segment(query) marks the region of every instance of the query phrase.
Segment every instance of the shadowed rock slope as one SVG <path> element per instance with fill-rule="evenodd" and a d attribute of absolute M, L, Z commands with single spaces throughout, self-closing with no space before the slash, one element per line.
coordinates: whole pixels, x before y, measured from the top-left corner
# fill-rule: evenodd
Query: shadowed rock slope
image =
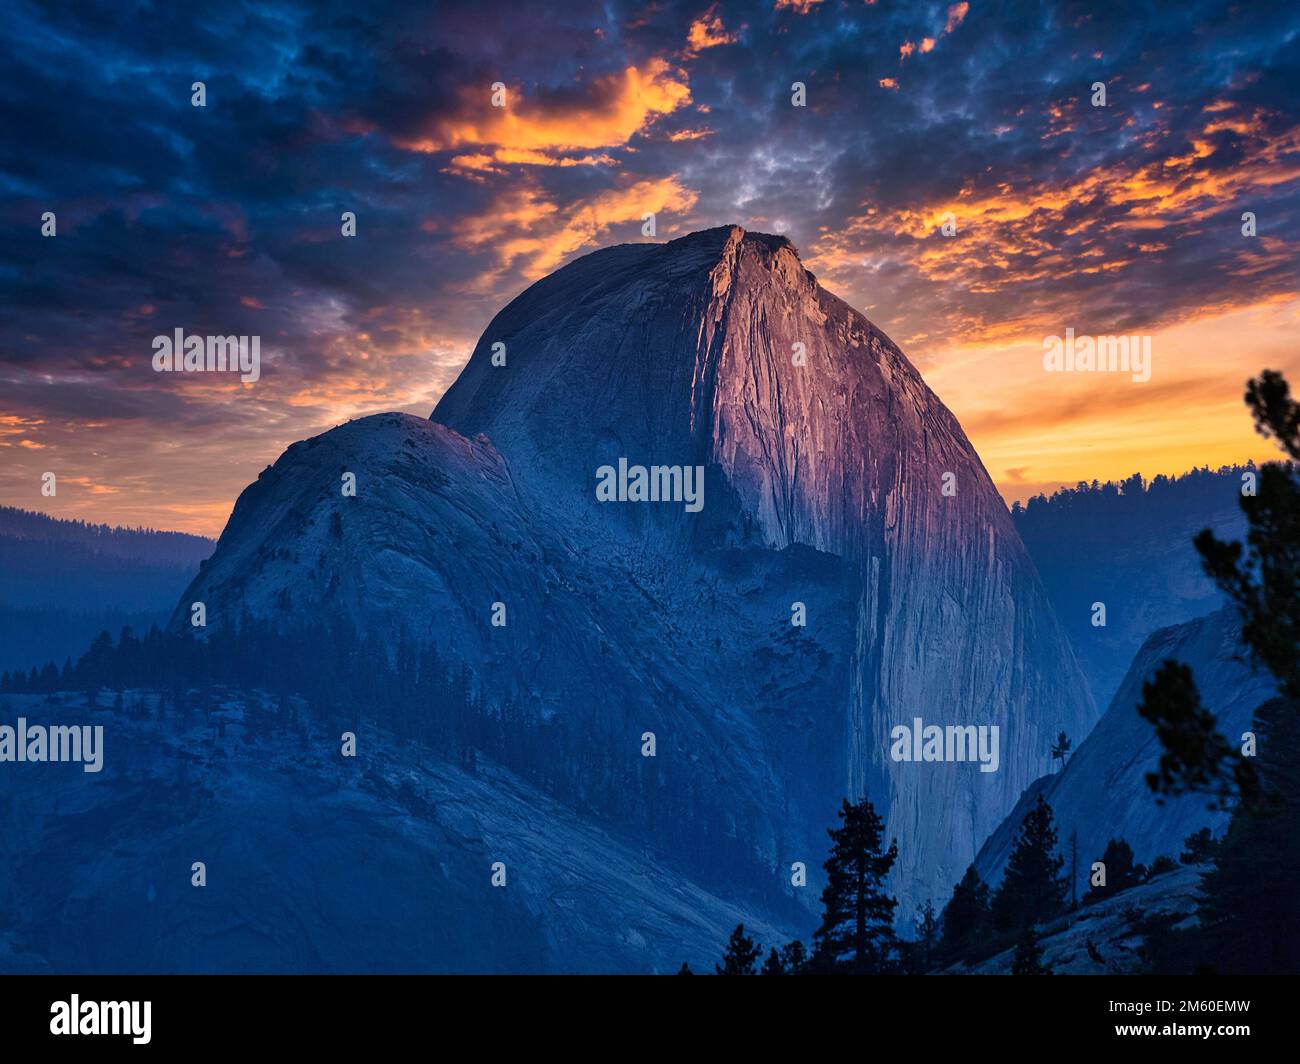
<path fill-rule="evenodd" d="M 1153 727 L 1136 713 L 1143 687 L 1166 659 L 1181 661 L 1191 667 L 1203 705 L 1217 717 L 1219 729 L 1233 745 L 1251 726 L 1254 711 L 1277 693 L 1268 673 L 1252 669 L 1242 654 L 1239 623 L 1233 609 L 1222 609 L 1199 619 L 1158 630 L 1141 646 L 1105 715 L 1068 761 L 1063 771 L 1039 778 L 1023 795 L 1012 812 L 982 848 L 974 864 L 987 883 L 998 884 L 1021 823 L 1041 792 L 1053 809 L 1068 873 L 1070 834 L 1078 832 L 1077 894 L 1082 897 L 1087 888 L 1091 862 L 1100 859 L 1110 838 L 1124 839 L 1131 845 L 1136 860 L 1145 864 L 1162 855 L 1177 859 L 1187 836 L 1206 826 L 1219 835 L 1226 828 L 1229 813 L 1212 809 L 1206 796 L 1187 795 L 1158 802 L 1145 781 L 1146 773 L 1157 770 L 1161 749 Z"/>

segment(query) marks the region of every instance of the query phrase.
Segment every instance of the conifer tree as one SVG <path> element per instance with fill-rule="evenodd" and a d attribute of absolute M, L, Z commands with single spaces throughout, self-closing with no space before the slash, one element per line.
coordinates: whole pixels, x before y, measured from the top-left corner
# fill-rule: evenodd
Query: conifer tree
<path fill-rule="evenodd" d="M 927 899 L 923 904 L 917 906 L 917 926 L 916 957 L 919 968 L 922 973 L 930 971 L 936 963 L 939 938 L 939 922 L 933 902 Z"/>
<path fill-rule="evenodd" d="M 808 966 L 808 956 L 803 943 L 799 940 L 794 940 L 783 948 L 781 956 L 783 966 L 787 974 L 796 975 L 806 974 Z"/>
<path fill-rule="evenodd" d="M 1290 461 L 1265 463 L 1259 470 L 1255 490 L 1242 492 L 1240 504 L 1248 524 L 1246 543 L 1221 541 L 1207 528 L 1193 540 L 1207 574 L 1236 606 L 1242 623 L 1242 639 L 1254 663 L 1266 667 L 1276 680 L 1281 694 L 1300 707 L 1300 483 L 1294 463 L 1300 462 L 1300 406 L 1292 397 L 1283 374 L 1268 369 L 1248 384 L 1245 398 L 1259 434 L 1275 442 Z M 1218 732 L 1215 719 L 1202 706 L 1189 667 L 1170 659 L 1144 689 L 1138 712 L 1153 725 L 1163 748 L 1158 773 L 1148 774 L 1148 784 L 1159 794 L 1208 793 L 1225 802 L 1233 798 L 1250 805 L 1260 798 L 1253 764 Z"/>
<path fill-rule="evenodd" d="M 787 974 L 785 968 L 782 958 L 775 947 L 771 947 L 760 972 L 761 975 L 782 975 Z"/>
<path fill-rule="evenodd" d="M 1132 848 L 1125 840 L 1111 838 L 1100 860 L 1104 867 L 1105 884 L 1090 886 L 1084 897 L 1084 904 L 1092 904 L 1143 883 L 1145 876 L 1145 866 L 1135 863 Z"/>
<path fill-rule="evenodd" d="M 738 925 L 731 934 L 721 965 L 715 965 L 716 975 L 754 975 L 756 962 L 762 950 L 745 933 L 743 923 Z"/>
<path fill-rule="evenodd" d="M 882 850 L 884 825 L 871 803 L 865 799 L 853 804 L 844 799 L 839 815 L 841 826 L 827 831 L 832 841 L 832 852 L 823 866 L 827 874 L 827 884 L 822 894 L 823 921 L 814 935 L 814 956 L 817 970 L 861 974 L 884 972 L 891 962 L 895 944 L 892 922 L 897 900 L 885 894 L 884 881 L 897 858 L 897 842 L 892 842 L 887 850 Z"/>
<path fill-rule="evenodd" d="M 1294 463 L 1300 462 L 1300 405 L 1291 398 L 1287 382 L 1279 372 L 1265 370 L 1258 379 L 1249 382 L 1246 397 L 1259 434 L 1275 442 L 1290 461 L 1265 463 L 1259 470 L 1258 490 L 1253 494 L 1243 493 L 1240 503 L 1249 525 L 1246 544 L 1220 541 L 1207 528 L 1194 541 L 1208 574 L 1237 607 L 1243 623 L 1242 637 L 1254 661 L 1268 669 L 1278 682 L 1280 693 L 1294 705 L 1300 704 L 1300 542 L 1300 484 Z"/>
<path fill-rule="evenodd" d="M 1053 760 L 1060 760 L 1062 770 L 1064 769 L 1066 760 L 1072 747 L 1072 742 L 1065 731 L 1061 731 L 1051 749 L 1051 756 Z"/>
<path fill-rule="evenodd" d="M 942 955 L 950 961 L 970 958 L 974 949 L 987 935 L 990 927 L 989 900 L 990 890 L 971 865 L 954 889 L 952 897 L 942 913 L 942 935 L 940 947 Z"/>
<path fill-rule="evenodd" d="M 1200 939 L 1200 965 L 1222 974 L 1294 974 L 1300 970 L 1300 851 L 1300 716 L 1295 703 L 1279 697 L 1257 709 L 1253 726 L 1261 734 L 1257 774 L 1269 802 L 1265 808 L 1237 805 L 1210 869 L 1202 878 L 1202 900 L 1198 910 L 1199 926 L 1193 935 Z"/>
<path fill-rule="evenodd" d="M 1300 966 L 1300 935 L 1278 931 L 1300 924 L 1300 896 L 1293 885 L 1300 874 L 1300 761 L 1300 475 L 1300 410 L 1282 373 L 1267 370 L 1248 383 L 1245 399 L 1260 434 L 1277 444 L 1288 461 L 1264 463 L 1253 492 L 1243 491 L 1239 502 L 1249 525 L 1245 542 L 1221 542 L 1208 528 L 1193 540 L 1206 572 L 1236 607 L 1242 623 L 1241 639 L 1254 663 L 1270 671 L 1282 696 L 1258 708 L 1251 728 L 1258 733 L 1258 757 L 1250 757 L 1218 731 L 1216 721 L 1202 706 L 1188 666 L 1168 660 L 1151 684 L 1145 685 L 1139 713 L 1153 724 L 1163 748 L 1159 770 L 1147 779 L 1158 795 L 1202 792 L 1235 803 L 1228 831 L 1214 848 L 1214 868 L 1204 877 L 1197 946 L 1203 967 L 1226 973 L 1294 973 Z M 1203 857 L 1210 840 L 1191 849 L 1188 856 Z"/>
<path fill-rule="evenodd" d="M 1148 882 L 1156 877 L 1178 869 L 1178 863 L 1166 855 L 1159 855 L 1146 867 L 1144 880 Z"/>
<path fill-rule="evenodd" d="M 1014 931 L 1057 915 L 1063 909 L 1067 886 L 1061 871 L 1065 860 L 1056 853 L 1057 836 L 1051 807 L 1040 793 L 1033 809 L 1026 815 L 1008 863 L 1002 884 L 992 899 L 991 910 L 994 926 L 1001 931 Z"/>
<path fill-rule="evenodd" d="M 1187 837 L 1184 841 L 1184 850 L 1179 857 L 1180 864 L 1189 865 L 1211 862 L 1217 855 L 1218 844 L 1209 828 L 1205 826 Z"/>
<path fill-rule="evenodd" d="M 1042 951 L 1036 930 L 1032 924 L 1025 927 L 1020 933 L 1012 963 L 1011 975 L 1052 975 L 1051 969 L 1042 963 Z"/>

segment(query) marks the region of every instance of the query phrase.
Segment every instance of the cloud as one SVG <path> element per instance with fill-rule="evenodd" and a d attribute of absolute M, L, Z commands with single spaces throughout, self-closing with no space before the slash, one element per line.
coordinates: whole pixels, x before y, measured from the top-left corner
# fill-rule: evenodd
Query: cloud
<path fill-rule="evenodd" d="M 533 280 L 552 272 L 570 255 L 584 248 L 594 247 L 609 230 L 620 223 L 641 222 L 645 214 L 686 213 L 696 205 L 698 194 L 682 186 L 674 177 L 635 182 L 606 190 L 562 209 L 534 182 L 513 187 L 494 201 L 486 213 L 462 219 L 455 228 L 456 243 L 469 251 L 489 250 L 495 261 L 495 268 L 479 276 L 473 284 L 477 287 L 496 285 L 505 272 L 517 267 L 525 279 Z"/>
<path fill-rule="evenodd" d="M 932 312 L 928 331 L 937 336 L 960 334 L 968 341 L 1003 342 L 1042 332 L 1044 322 L 1094 322 L 1097 332 L 1156 326 L 1187 315 L 1189 306 L 1222 311 L 1241 300 L 1300 290 L 1290 251 L 1262 235 L 1251 243 L 1241 239 L 1237 205 L 1300 180 L 1300 127 L 1284 128 L 1284 116 L 1253 111 L 1238 117 L 1219 117 L 1186 130 L 1186 151 L 1179 152 L 1167 125 L 1152 149 L 1103 158 L 1083 168 L 1044 175 L 1038 168 L 1018 175 L 1006 170 L 998 181 L 971 175 L 953 194 L 901 204 L 888 211 L 874 206 L 849 218 L 808 248 L 809 266 L 832 277 L 849 277 L 870 260 L 877 271 L 899 267 L 941 290 L 955 309 L 945 328 Z M 1175 271 L 1199 247 L 1211 222 L 1226 246 L 1202 267 L 1196 286 L 1146 301 L 1132 281 L 1140 267 L 1150 284 L 1157 284 L 1151 271 Z M 1078 108 L 1053 105 L 1047 112 L 1048 129 Z M 950 218 L 957 235 L 944 236 L 942 226 Z M 1124 280 L 1099 286 L 1093 282 L 1110 276 Z M 1123 321 L 1113 310 L 1124 305 Z"/>
<path fill-rule="evenodd" d="M 721 17 L 716 14 L 716 4 L 703 15 L 693 21 L 689 27 L 685 55 L 690 58 L 707 49 L 733 43 L 738 39 L 737 35 L 726 31 Z"/>
<path fill-rule="evenodd" d="M 559 165 L 593 161 L 572 159 L 570 153 L 625 145 L 633 135 L 644 131 L 657 119 L 691 103 L 691 94 L 685 73 L 658 57 L 639 67 L 629 66 L 620 72 L 599 77 L 578 93 L 530 98 L 521 88 L 506 89 L 506 107 L 493 107 L 489 86 L 468 87 L 461 92 L 455 113 L 432 116 L 427 128 L 416 136 L 396 139 L 399 148 L 422 153 L 474 149 L 469 158 L 492 157 L 496 162 L 535 165 Z"/>

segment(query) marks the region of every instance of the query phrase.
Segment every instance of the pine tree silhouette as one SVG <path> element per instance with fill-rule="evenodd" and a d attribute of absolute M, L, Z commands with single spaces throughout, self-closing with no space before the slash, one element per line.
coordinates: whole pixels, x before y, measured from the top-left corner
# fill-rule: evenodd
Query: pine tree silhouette
<path fill-rule="evenodd" d="M 1125 840 L 1110 839 L 1100 860 L 1105 870 L 1105 885 L 1090 886 L 1083 899 L 1085 905 L 1092 904 L 1138 885 L 1144 881 L 1146 871 L 1145 866 L 1135 863 L 1132 848 Z"/>
<path fill-rule="evenodd" d="M 1242 494 L 1240 504 L 1249 526 L 1246 543 L 1221 541 L 1207 528 L 1193 540 L 1207 574 L 1236 606 L 1242 622 L 1242 638 L 1254 663 L 1265 666 L 1277 681 L 1281 694 L 1295 706 L 1300 706 L 1300 483 L 1293 464 L 1300 461 L 1300 405 L 1292 398 L 1284 375 L 1266 369 L 1259 377 L 1248 382 L 1245 400 L 1252 414 L 1257 432 L 1277 444 L 1290 461 L 1265 463 L 1258 471 L 1257 491 Z M 1163 749 L 1158 772 L 1147 775 L 1149 784 L 1158 794 L 1208 793 L 1225 803 L 1234 797 L 1248 806 L 1260 798 L 1254 765 L 1218 732 L 1215 719 L 1204 710 L 1188 666 L 1169 660 L 1145 688 L 1138 712 L 1153 724 Z"/>
<path fill-rule="evenodd" d="M 922 973 L 930 971 L 937 961 L 939 936 L 939 921 L 933 902 L 927 899 L 923 904 L 917 906 L 917 926 L 916 956 L 919 968 Z"/>
<path fill-rule="evenodd" d="M 1061 731 L 1051 749 L 1051 756 L 1053 760 L 1060 760 L 1062 770 L 1064 769 L 1066 760 L 1072 747 L 1072 742 L 1065 731 Z"/>
<path fill-rule="evenodd" d="M 1211 862 L 1217 856 L 1218 844 L 1209 828 L 1205 826 L 1187 837 L 1184 841 L 1184 851 L 1179 855 L 1179 860 L 1183 865 L 1188 865 Z"/>
<path fill-rule="evenodd" d="M 762 950 L 745 934 L 743 922 L 737 926 L 731 935 L 721 964 L 714 967 L 717 975 L 754 975 L 756 962 Z"/>
<path fill-rule="evenodd" d="M 1011 975 L 1049 975 L 1053 974 L 1050 968 L 1042 964 L 1042 949 L 1034 926 L 1031 924 L 1023 929 L 1019 937 L 1012 963 Z"/>
<path fill-rule="evenodd" d="M 800 940 L 794 940 L 786 945 L 782 950 L 781 957 L 783 966 L 787 974 L 796 975 L 806 974 L 809 961 L 805 947 Z"/>
<path fill-rule="evenodd" d="M 1258 471 L 1257 491 L 1239 499 L 1249 526 L 1245 543 L 1219 541 L 1208 528 L 1193 540 L 1206 572 L 1236 607 L 1242 622 L 1242 640 L 1253 662 L 1271 672 L 1282 696 L 1258 707 L 1252 727 L 1260 736 L 1258 758 L 1248 757 L 1217 730 L 1217 722 L 1203 708 L 1189 667 L 1169 660 L 1145 688 L 1138 712 L 1152 723 L 1163 749 L 1158 772 L 1147 777 L 1156 794 L 1205 793 L 1234 804 L 1228 831 L 1218 843 L 1188 839 L 1189 857 L 1202 857 L 1213 844 L 1214 868 L 1204 876 L 1199 931 L 1192 932 L 1201 967 L 1228 973 L 1294 973 L 1300 966 L 1300 936 L 1291 931 L 1300 923 L 1300 904 L 1294 884 L 1300 872 L 1300 668 L 1300 476 L 1300 409 L 1283 374 L 1268 370 L 1248 383 L 1245 399 L 1260 434 L 1276 443 L 1289 461 L 1265 463 Z"/>
<path fill-rule="evenodd" d="M 1198 911 L 1201 964 L 1223 974 L 1294 974 L 1300 970 L 1300 894 L 1295 887 L 1300 878 L 1300 719 L 1295 702 L 1276 698 L 1257 710 L 1254 726 L 1261 734 L 1258 776 L 1270 803 L 1267 808 L 1237 807 L 1217 851 L 1213 866 L 1202 878 L 1202 900 Z"/>
<path fill-rule="evenodd" d="M 1051 807 L 1040 793 L 1033 809 L 1026 816 L 1009 860 L 1002 884 L 992 899 L 991 910 L 994 926 L 1001 931 L 1019 930 L 1031 924 L 1038 923 L 1058 914 L 1064 906 L 1066 884 L 1061 871 L 1065 860 L 1056 854 L 1057 836 Z"/>
<path fill-rule="evenodd" d="M 818 970 L 856 974 L 880 973 L 891 964 L 895 943 L 892 921 L 897 901 L 885 893 L 883 883 L 897 857 L 896 841 L 883 851 L 883 822 L 866 799 L 852 805 L 845 799 L 839 814 L 841 826 L 828 831 L 833 847 L 824 867 L 829 880 L 822 894 L 823 920 L 814 937 L 814 961 Z"/>
<path fill-rule="evenodd" d="M 941 954 L 949 961 L 971 958 L 973 950 L 987 935 L 990 927 L 989 888 L 980 878 L 973 865 L 968 867 L 942 914 L 942 937 L 940 947 Z"/>

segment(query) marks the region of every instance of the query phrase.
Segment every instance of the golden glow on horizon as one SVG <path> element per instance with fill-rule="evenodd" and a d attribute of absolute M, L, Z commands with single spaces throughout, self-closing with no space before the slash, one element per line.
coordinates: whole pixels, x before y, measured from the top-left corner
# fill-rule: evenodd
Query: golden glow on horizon
<path fill-rule="evenodd" d="M 1300 381 L 1300 351 L 1293 340 L 1300 325 L 1300 298 L 1270 300 L 1213 317 L 1201 317 L 1152 333 L 1152 376 L 1143 384 L 1122 373 L 1048 373 L 1042 368 L 1043 340 L 1051 330 L 1001 347 L 984 344 L 940 349 L 911 358 L 934 390 L 958 418 L 997 486 L 1009 503 L 1082 480 L 1120 480 L 1138 471 L 1145 476 L 1182 473 L 1191 468 L 1274 459 L 1278 452 L 1255 432 L 1243 399 L 1245 382 L 1265 368 L 1283 369 L 1292 381 Z"/>

